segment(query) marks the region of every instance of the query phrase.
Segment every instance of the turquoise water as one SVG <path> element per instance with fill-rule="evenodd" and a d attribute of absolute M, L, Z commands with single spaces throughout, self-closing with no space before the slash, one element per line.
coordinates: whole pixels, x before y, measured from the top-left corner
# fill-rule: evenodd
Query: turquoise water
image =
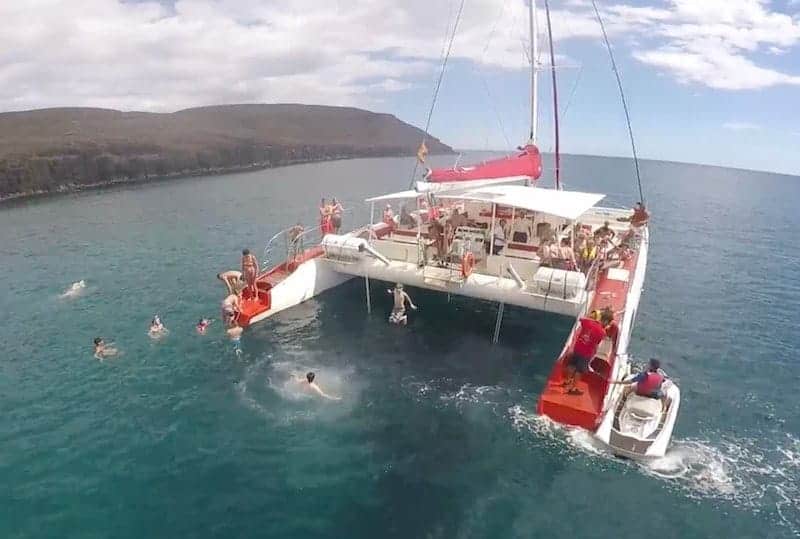
<path fill-rule="evenodd" d="M 236 264 L 242 246 L 260 251 L 268 236 L 299 218 L 312 223 L 320 195 L 337 195 L 353 208 L 349 222 L 367 219 L 363 197 L 407 187 L 410 160 L 372 159 L 299 166 L 243 174 L 138 185 L 21 203 L 0 209 L 2 375 L 0 379 L 0 478 L 0 537 L 350 537 L 642 537 L 749 537 L 791 537 L 800 533 L 800 453 L 796 318 L 800 309 L 799 178 L 651 161 L 642 164 L 653 220 L 648 276 L 631 349 L 641 357 L 658 355 L 683 388 L 682 410 L 670 455 L 650 468 L 609 457 L 594 447 L 586 434 L 564 431 L 534 416 L 536 399 L 569 327 L 569 319 L 508 309 L 499 345 L 490 346 L 495 305 L 411 290 L 419 309 L 406 329 L 387 326 L 389 298 L 373 283 L 373 316 L 366 315 L 363 282 L 356 280 L 247 331 L 237 357 L 216 322 L 205 337 L 194 334 L 193 325 L 201 315 L 215 316 L 222 288 L 213 275 Z M 564 164 L 568 187 L 609 193 L 609 203 L 630 203 L 634 194 L 629 160 L 571 157 Z M 305 398 L 286 382 L 291 372 L 317 371 L 321 386 L 344 399 L 334 403 Z M 123 356 L 101 363 L 92 358 L 91 341 L 97 334 L 116 342 Z M 158 312 L 171 332 L 159 342 L 147 337 L 148 319 Z M 80 278 L 88 285 L 75 298 L 59 296 Z"/>

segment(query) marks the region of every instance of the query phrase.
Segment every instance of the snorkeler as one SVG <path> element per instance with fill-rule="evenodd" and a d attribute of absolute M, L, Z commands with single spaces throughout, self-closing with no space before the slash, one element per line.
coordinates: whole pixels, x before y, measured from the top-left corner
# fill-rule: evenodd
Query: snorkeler
<path fill-rule="evenodd" d="M 201 318 L 196 325 L 196 330 L 199 334 L 204 335 L 209 325 L 211 324 L 212 320 L 205 318 Z"/>
<path fill-rule="evenodd" d="M 94 344 L 94 357 L 99 360 L 102 361 L 107 358 L 115 356 L 118 354 L 118 350 L 110 345 L 114 343 L 109 344 L 105 343 L 104 339 L 100 337 L 96 337 L 93 342 Z"/>
<path fill-rule="evenodd" d="M 413 310 L 417 310 L 417 306 L 412 301 L 409 295 L 405 292 L 401 283 L 397 283 L 394 289 L 386 291 L 391 295 L 393 295 L 394 301 L 393 309 L 389 318 L 390 323 L 406 325 L 407 323 L 407 316 L 405 308 L 406 301 Z"/>
<path fill-rule="evenodd" d="M 324 398 L 331 400 L 341 400 L 341 397 L 331 396 L 324 392 L 315 382 L 315 372 L 308 372 L 305 378 L 293 375 L 294 380 L 302 385 L 307 391 L 311 391 Z"/>

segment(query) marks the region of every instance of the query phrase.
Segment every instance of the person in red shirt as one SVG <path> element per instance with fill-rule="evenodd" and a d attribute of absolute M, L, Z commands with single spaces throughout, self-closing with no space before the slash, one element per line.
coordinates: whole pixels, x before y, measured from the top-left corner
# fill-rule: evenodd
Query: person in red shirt
<path fill-rule="evenodd" d="M 582 393 L 576 386 L 582 374 L 588 371 L 590 363 L 595 356 L 599 345 L 606 336 L 606 332 L 602 324 L 594 318 L 580 318 L 580 327 L 573 343 L 572 350 L 566 361 L 567 377 L 565 384 L 567 394 L 578 395 Z"/>

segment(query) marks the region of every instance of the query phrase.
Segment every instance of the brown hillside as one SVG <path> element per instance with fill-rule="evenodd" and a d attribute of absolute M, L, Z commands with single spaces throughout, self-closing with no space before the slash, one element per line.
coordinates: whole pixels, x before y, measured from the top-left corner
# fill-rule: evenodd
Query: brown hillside
<path fill-rule="evenodd" d="M 356 157 L 414 155 L 423 136 L 420 130 L 387 114 L 379 114 L 352 108 L 285 104 L 268 105 L 232 105 L 195 108 L 165 114 L 82 108 L 48 109 L 0 114 L 0 196 L 62 190 L 83 186 L 156 177 L 274 166 L 297 162 Z M 427 144 L 431 153 L 447 153 L 453 150 L 436 139 L 430 139 Z"/>

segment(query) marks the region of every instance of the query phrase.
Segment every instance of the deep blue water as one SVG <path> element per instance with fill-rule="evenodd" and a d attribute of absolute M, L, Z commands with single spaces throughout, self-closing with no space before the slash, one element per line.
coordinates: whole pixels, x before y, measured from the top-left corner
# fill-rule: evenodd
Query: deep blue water
<path fill-rule="evenodd" d="M 313 223 L 319 196 L 339 195 L 352 209 L 349 222 L 366 220 L 365 196 L 406 188 L 412 164 L 408 159 L 371 159 L 307 165 L 242 174 L 130 186 L 25 202 L 0 208 L 2 372 L 0 376 L 0 537 L 151 537 L 431 537 L 791 537 L 800 533 L 800 418 L 797 317 L 800 312 L 800 178 L 671 163 L 643 162 L 646 193 L 653 216 L 648 278 L 631 349 L 641 357 L 658 356 L 683 388 L 683 403 L 670 456 L 650 468 L 599 454 L 584 433 L 563 431 L 534 416 L 536 400 L 569 327 L 569 319 L 508 309 L 499 345 L 490 345 L 495 305 L 411 290 L 420 310 L 405 330 L 386 325 L 390 299 L 373 283 L 373 316 L 366 315 L 363 282 L 356 280 L 251 329 L 242 340 L 243 355 L 237 357 L 215 323 L 206 337 L 194 335 L 193 324 L 202 314 L 215 316 L 222 287 L 213 275 L 236 264 L 243 245 L 259 251 L 269 236 L 299 218 Z M 570 157 L 563 166 L 568 187 L 609 193 L 609 204 L 628 204 L 634 200 L 631 162 L 626 160 Z M 302 398 L 286 381 L 291 372 L 314 369 L 323 388 L 344 397 L 338 404 Z M 92 358 L 91 339 L 98 334 L 116 342 L 124 355 L 102 363 Z M 172 333 L 156 343 L 145 334 L 152 314 L 159 313 Z M 89 286 L 78 298 L 59 298 L 71 283 L 84 278 Z"/>

